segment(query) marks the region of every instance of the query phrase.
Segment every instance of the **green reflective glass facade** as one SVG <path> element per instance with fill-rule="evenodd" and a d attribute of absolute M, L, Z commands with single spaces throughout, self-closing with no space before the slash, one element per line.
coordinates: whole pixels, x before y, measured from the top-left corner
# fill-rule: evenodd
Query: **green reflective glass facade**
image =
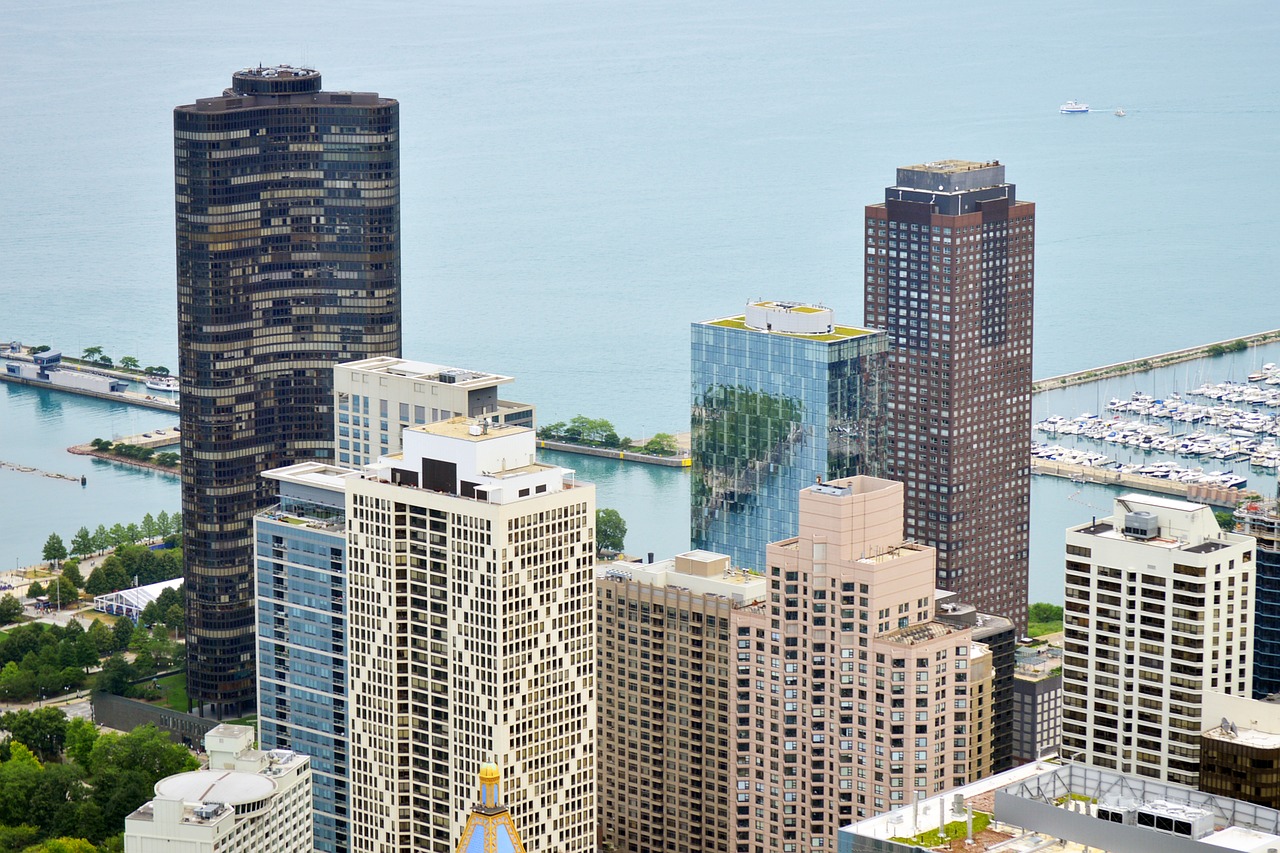
<path fill-rule="evenodd" d="M 734 566 L 764 570 L 765 545 L 798 534 L 798 492 L 816 480 L 875 473 L 884 436 L 884 389 L 886 339 L 881 333 L 850 329 L 851 334 L 791 335 L 748 328 L 741 316 L 692 325 L 691 494 L 693 547 L 730 555 Z"/>
<path fill-rule="evenodd" d="M 332 368 L 337 362 L 401 353 L 398 103 L 371 93 L 321 91 L 321 76 L 313 70 L 282 67 L 238 71 L 229 90 L 174 109 L 175 178 L 184 533 L 190 697 L 213 714 L 236 714 L 254 706 L 253 516 L 273 500 L 274 485 L 258 477 L 262 470 L 333 455 Z"/>

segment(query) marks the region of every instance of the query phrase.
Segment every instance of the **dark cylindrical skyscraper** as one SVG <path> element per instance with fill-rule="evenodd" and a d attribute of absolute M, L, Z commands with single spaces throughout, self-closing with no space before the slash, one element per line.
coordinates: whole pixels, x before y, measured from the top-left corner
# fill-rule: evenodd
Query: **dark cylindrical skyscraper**
<path fill-rule="evenodd" d="M 303 459 L 333 455 L 332 371 L 336 362 L 401 353 L 398 102 L 371 93 L 322 91 L 318 71 L 284 66 L 241 70 L 221 95 L 174 108 L 174 128 L 183 512 L 188 643 L 188 692 L 194 702 L 219 715 L 249 710 L 255 699 L 252 517 L 272 499 L 272 490 L 259 473 Z"/>

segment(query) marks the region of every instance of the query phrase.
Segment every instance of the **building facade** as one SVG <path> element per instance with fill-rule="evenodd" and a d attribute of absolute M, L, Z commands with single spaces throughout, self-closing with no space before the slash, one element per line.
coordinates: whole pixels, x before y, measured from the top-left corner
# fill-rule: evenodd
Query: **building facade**
<path fill-rule="evenodd" d="M 349 692 L 347 656 L 345 480 L 357 472 L 313 460 L 262 474 L 279 486 L 278 502 L 255 518 L 255 570 L 256 574 L 258 721 L 263 749 L 291 749 L 312 756 L 315 850 L 325 853 L 341 853 L 349 849 L 350 717 L 353 699 Z"/>
<path fill-rule="evenodd" d="M 1200 747 L 1199 789 L 1210 794 L 1244 800 L 1273 809 L 1280 808 L 1280 700 L 1274 697 L 1268 701 L 1207 691 L 1204 695 Z"/>
<path fill-rule="evenodd" d="M 532 405 L 498 399 L 499 386 L 515 381 L 511 377 L 396 358 L 378 357 L 340 365 L 334 372 L 336 460 L 339 464 L 357 467 L 375 462 L 378 458 L 400 452 L 402 431 L 410 426 L 437 422 L 455 417 L 490 418 L 494 423 L 534 427 L 534 410 Z"/>
<path fill-rule="evenodd" d="M 1013 763 L 1020 764 L 1036 761 L 1045 756 L 1059 754 L 1062 744 L 1062 649 L 1060 642 L 1055 646 L 1036 648 L 1022 647 L 1018 648 L 1017 669 L 1013 682 L 1013 713 L 1010 728 L 1013 734 Z"/>
<path fill-rule="evenodd" d="M 361 698 L 351 714 L 351 851 L 390 853 L 407 850 L 447 852 L 455 848 L 471 807 L 474 780 L 483 762 L 496 760 L 507 769 L 506 800 L 530 850 L 593 851 L 596 841 L 594 488 L 574 481 L 570 470 L 535 462 L 535 436 L 532 429 L 458 418 L 404 430 L 402 453 L 380 460 L 346 482 L 350 693 Z"/>
<path fill-rule="evenodd" d="M 1240 505 L 1235 512 L 1238 532 L 1256 539 L 1256 590 L 1254 636 L 1254 664 L 1252 690 L 1254 698 L 1262 699 L 1280 693 L 1280 507 L 1275 499 L 1251 501 Z"/>
<path fill-rule="evenodd" d="M 737 812 L 733 849 L 750 853 L 783 853 L 836 847 L 838 829 L 848 823 L 951 788 L 990 773 L 990 748 L 975 737 L 991 719 L 992 672 L 989 649 L 973 640 L 973 629 L 934 618 L 934 549 L 902 540 L 903 486 L 895 481 L 859 476 L 808 487 L 800 492 L 799 535 L 768 546 L 769 605 L 741 611 L 737 634 L 733 760 Z"/>
<path fill-rule="evenodd" d="M 1030 437 L 1035 205 L 1018 199 L 1000 164 L 951 160 L 899 168 L 895 185 L 885 190 L 885 201 L 865 208 L 864 319 L 869 326 L 886 330 L 891 351 L 885 476 L 904 482 L 907 492 L 906 537 L 938 549 L 938 586 L 956 592 L 985 612 L 1007 616 L 1023 631 L 1027 622 L 1030 481 Z"/>
<path fill-rule="evenodd" d="M 691 494 L 693 548 L 730 555 L 732 565 L 762 571 L 767 543 L 792 536 L 799 527 L 795 494 L 819 478 L 826 480 L 873 471 L 880 457 L 884 426 L 884 334 L 835 324 L 831 309 L 797 303 L 757 302 L 749 304 L 744 314 L 692 324 Z"/>
<path fill-rule="evenodd" d="M 1255 570 L 1253 538 L 1221 530 L 1210 507 L 1166 498 L 1131 494 L 1116 499 L 1113 516 L 1067 529 L 1063 678 L 1063 755 L 1100 767 L 1195 786 L 1199 771 L 1202 694 L 1209 691 L 1248 697 L 1252 677 Z"/>
<path fill-rule="evenodd" d="M 254 730 L 250 726 L 218 725 L 204 736 L 209 760 L 207 768 L 166 777 L 155 785 L 155 797 L 125 818 L 124 848 L 127 853 L 242 853 L 246 851 L 277 851 L 281 853 L 312 853 L 311 776 L 309 757 L 286 750 L 263 751 L 253 748 Z"/>
<path fill-rule="evenodd" d="M 654 563 L 614 563 L 597 569 L 597 637 L 600 680 L 598 738 L 600 754 L 611 757 L 599 767 L 599 822 L 602 839 L 629 853 L 729 853 L 734 849 L 735 801 L 730 749 L 734 711 L 733 679 L 736 668 L 736 618 L 740 609 L 764 606 L 767 582 L 763 576 L 731 568 L 728 556 L 696 550 Z"/>
<path fill-rule="evenodd" d="M 174 108 L 174 127 L 183 516 L 188 644 L 188 692 L 200 708 L 218 715 L 248 710 L 254 703 L 253 516 L 274 499 L 261 471 L 310 458 L 328 458 L 333 450 L 332 369 L 337 362 L 400 353 L 400 303 L 398 103 L 372 93 L 323 92 L 318 71 L 283 67 L 240 70 L 223 94 Z"/>

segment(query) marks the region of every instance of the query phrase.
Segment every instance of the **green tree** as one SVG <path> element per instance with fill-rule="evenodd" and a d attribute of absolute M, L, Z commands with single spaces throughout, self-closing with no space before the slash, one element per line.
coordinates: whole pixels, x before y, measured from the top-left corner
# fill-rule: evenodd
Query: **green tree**
<path fill-rule="evenodd" d="M 1215 518 L 1221 529 L 1228 532 L 1234 531 L 1236 523 L 1234 513 L 1227 511 L 1214 511 Z"/>
<path fill-rule="evenodd" d="M 1061 621 L 1063 618 L 1063 607 L 1049 603 L 1041 602 L 1030 604 L 1029 611 L 1029 621 L 1039 623 Z"/>
<path fill-rule="evenodd" d="M 29 348 L 29 354 L 34 355 L 45 353 L 51 350 L 50 345 L 40 345 Z"/>
<path fill-rule="evenodd" d="M 100 523 L 93 533 L 93 547 L 94 551 L 104 551 L 111 547 L 111 538 L 106 526 Z"/>
<path fill-rule="evenodd" d="M 15 740 L 25 745 L 42 760 L 47 762 L 60 756 L 64 745 L 67 725 L 67 719 L 62 710 L 55 708 L 41 708 L 37 710 L 18 710 L 0 715 L 0 728 L 10 732 Z"/>
<path fill-rule="evenodd" d="M 40 582 L 36 581 L 30 584 L 27 591 L 28 597 L 33 598 L 45 595 L 45 590 L 43 585 Z"/>
<path fill-rule="evenodd" d="M 100 346 L 90 346 L 83 351 L 82 358 L 83 360 L 93 362 L 97 360 L 103 353 L 103 348 Z"/>
<path fill-rule="evenodd" d="M 33 695 L 35 686 L 35 679 L 32 673 L 22 670 L 16 661 L 9 660 L 0 670 L 0 697 L 11 702 L 26 700 Z"/>
<path fill-rule="evenodd" d="M 22 853 L 97 853 L 98 849 L 93 843 L 83 838 L 73 838 L 64 836 L 45 840 L 22 851 Z"/>
<path fill-rule="evenodd" d="M 158 528 L 155 517 L 150 513 L 146 513 L 142 519 L 141 528 L 143 535 L 149 539 L 162 535 Z"/>
<path fill-rule="evenodd" d="M 127 532 L 125 526 L 120 523 L 116 523 L 109 529 L 109 539 L 111 547 L 118 547 L 121 545 L 128 544 Z"/>
<path fill-rule="evenodd" d="M 25 851 L 29 846 L 38 842 L 41 833 L 39 828 L 24 822 L 15 826 L 0 826 L 0 851 L 7 853 L 16 853 L 16 851 Z"/>
<path fill-rule="evenodd" d="M 79 592 L 74 583 L 62 576 L 49 579 L 45 594 L 50 597 L 50 602 L 56 606 L 63 608 L 75 605 L 79 597 Z"/>
<path fill-rule="evenodd" d="M 172 524 L 168 513 L 162 510 L 156 517 L 155 521 L 157 530 L 155 535 L 163 537 L 168 535 L 172 532 Z"/>
<path fill-rule="evenodd" d="M 598 508 L 596 514 L 596 540 L 598 549 L 619 552 L 623 550 L 627 527 L 626 523 L 617 510 L 609 508 Z"/>
<path fill-rule="evenodd" d="M 67 557 L 67 550 L 61 537 L 56 532 L 50 534 L 44 546 L 42 554 L 44 560 L 55 564 Z"/>
<path fill-rule="evenodd" d="M 642 449 L 647 454 L 667 456 L 674 455 L 677 451 L 677 445 L 675 437 L 671 434 L 667 433 L 657 433 L 650 439 L 645 444 Z"/>
<path fill-rule="evenodd" d="M 95 652 L 95 660 L 116 650 L 116 638 L 111 628 L 105 623 L 95 619 L 86 631 L 86 638 L 91 642 Z"/>
<path fill-rule="evenodd" d="M 143 537 L 140 527 L 135 523 L 131 523 L 126 526 L 125 530 L 127 541 L 131 544 L 136 543 L 143 538 Z"/>
<path fill-rule="evenodd" d="M 170 374 L 170 371 L 167 367 L 158 365 L 156 366 L 147 367 L 144 372 L 148 374 L 160 376 L 166 376 Z"/>
<path fill-rule="evenodd" d="M 96 363 L 102 366 L 109 367 L 113 366 L 113 361 L 111 357 L 104 355 L 102 355 L 97 358 Z"/>
<path fill-rule="evenodd" d="M 97 728 L 93 723 L 86 719 L 78 717 L 68 722 L 65 734 L 65 748 L 67 755 L 82 766 L 87 767 L 91 750 L 99 735 Z"/>
<path fill-rule="evenodd" d="M 185 631 L 185 608 L 180 604 L 173 604 L 165 610 L 164 623 L 168 630 L 173 631 L 177 635 L 182 635 Z"/>
<path fill-rule="evenodd" d="M 78 588 L 84 588 L 84 580 L 79 567 L 79 559 L 73 558 L 66 561 L 63 565 L 61 573 L 63 578 L 69 581 Z"/>
<path fill-rule="evenodd" d="M 75 555 L 83 557 L 93 552 L 93 534 L 87 531 L 89 529 L 81 527 L 72 538 L 72 546 L 69 551 Z"/>
<path fill-rule="evenodd" d="M 96 689 L 104 692 L 122 696 L 130 695 L 133 686 L 131 682 L 135 680 L 137 676 L 135 669 L 123 656 L 116 654 L 108 658 L 97 677 Z M 120 622 L 129 622 L 126 618 Z M 0 678 L 4 675 L 0 671 Z"/>
<path fill-rule="evenodd" d="M 112 591 L 112 589 L 107 578 L 107 570 L 101 563 L 91 571 L 89 578 L 86 581 L 84 587 L 86 593 L 96 596 L 106 594 Z"/>
<path fill-rule="evenodd" d="M 120 358 L 119 366 L 125 370 L 136 371 L 140 368 L 140 364 L 137 358 L 132 356 L 125 356 Z"/>
<path fill-rule="evenodd" d="M 7 625 L 16 622 L 23 614 L 24 609 L 20 600 L 11 593 L 7 593 L 2 597 L 0 597 L 0 625 Z"/>

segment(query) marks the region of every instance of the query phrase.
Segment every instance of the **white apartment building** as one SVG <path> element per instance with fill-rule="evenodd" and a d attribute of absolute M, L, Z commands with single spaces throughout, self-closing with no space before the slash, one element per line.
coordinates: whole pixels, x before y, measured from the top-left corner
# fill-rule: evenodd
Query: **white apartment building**
<path fill-rule="evenodd" d="M 495 423 L 533 427 L 534 409 L 532 405 L 498 399 L 499 386 L 514 382 L 513 377 L 384 356 L 343 363 L 334 368 L 336 462 L 342 465 L 359 466 L 372 463 L 380 457 L 401 452 L 401 432 L 410 426 L 431 423 L 456 417 L 489 418 Z"/>
<path fill-rule="evenodd" d="M 485 761 L 506 767 L 506 800 L 530 850 L 571 852 L 595 850 L 595 797 L 594 488 L 573 482 L 571 470 L 536 462 L 533 430 L 457 418 L 404 430 L 403 453 L 386 457 L 346 482 L 350 686 L 354 701 L 351 719 L 351 850 L 366 853 L 454 850 L 469 814 L 476 777 Z"/>
<path fill-rule="evenodd" d="M 1221 530 L 1210 507 L 1161 497 L 1131 494 L 1116 499 L 1113 516 L 1068 529 L 1066 536 L 1062 756 L 1111 770 L 1195 786 L 1199 770 L 1202 694 L 1206 691 L 1249 696 L 1253 659 L 1251 636 L 1255 582 L 1253 538 Z"/>
<path fill-rule="evenodd" d="M 156 783 L 154 798 L 125 818 L 125 853 L 310 853 L 314 850 L 312 820 L 312 778 L 309 758 L 287 750 L 261 751 L 253 748 L 254 728 L 224 724 L 209 731 L 204 738 L 209 761 L 206 769 L 173 775 Z"/>

